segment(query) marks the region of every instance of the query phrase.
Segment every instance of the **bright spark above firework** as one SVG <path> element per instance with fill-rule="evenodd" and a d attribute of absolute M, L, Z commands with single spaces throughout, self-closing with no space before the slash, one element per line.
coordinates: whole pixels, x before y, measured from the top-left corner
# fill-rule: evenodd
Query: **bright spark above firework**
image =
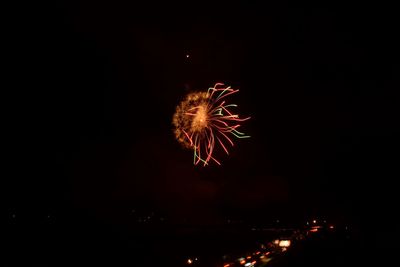
<path fill-rule="evenodd" d="M 238 92 L 239 90 L 235 90 L 229 87 L 224 87 L 223 83 L 216 83 L 214 87 L 208 89 L 207 92 L 196 92 L 188 94 L 185 100 L 179 104 L 173 117 L 173 124 L 175 128 L 175 135 L 177 140 L 186 148 L 194 150 L 194 164 L 196 165 L 201 162 L 206 166 L 212 160 L 220 166 L 220 162 L 214 158 L 214 151 L 217 143 L 229 156 L 228 148 L 228 144 L 235 145 L 231 137 L 242 138 L 247 138 L 251 137 L 237 130 L 241 125 L 237 123 L 250 119 L 250 117 L 242 119 L 236 114 L 229 109 L 233 108 L 238 106 L 235 104 L 227 104 L 225 98 Z"/>

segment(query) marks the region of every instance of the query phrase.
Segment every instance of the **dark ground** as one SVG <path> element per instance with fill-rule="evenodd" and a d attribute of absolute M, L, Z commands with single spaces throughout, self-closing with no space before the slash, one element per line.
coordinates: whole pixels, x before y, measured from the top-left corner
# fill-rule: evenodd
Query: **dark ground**
<path fill-rule="evenodd" d="M 187 266 L 186 259 L 198 257 L 201 261 L 196 266 L 222 266 L 222 255 L 228 255 L 232 260 L 260 249 L 259 245 L 270 241 L 281 236 L 287 236 L 288 231 L 284 235 L 280 232 L 261 233 L 248 230 L 225 230 L 228 228 L 192 228 L 188 231 L 180 227 L 170 228 L 154 228 L 159 232 L 152 230 L 148 232 L 144 231 L 139 234 L 113 233 L 107 232 L 107 228 L 93 227 L 95 225 L 71 224 L 69 228 L 60 229 L 53 225 L 35 225 L 25 226 L 16 224 L 9 229 L 6 236 L 7 246 L 2 260 L 5 266 L 75 266 L 79 265 L 93 266 L 105 264 L 116 266 Z M 396 257 L 395 236 L 387 236 L 380 240 L 374 239 L 374 229 L 369 233 L 362 233 L 357 229 L 341 229 L 321 231 L 307 236 L 305 240 L 298 241 L 285 253 L 266 265 L 273 267 L 308 266 L 380 266 L 391 263 Z"/>

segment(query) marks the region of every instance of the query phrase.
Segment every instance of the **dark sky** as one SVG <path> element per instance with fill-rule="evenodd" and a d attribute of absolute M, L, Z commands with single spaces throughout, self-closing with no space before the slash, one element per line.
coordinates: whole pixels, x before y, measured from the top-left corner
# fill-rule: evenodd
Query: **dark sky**
<path fill-rule="evenodd" d="M 397 134 L 399 130 L 399 85 L 395 14 L 394 9 L 371 6 L 326 5 L 254 4 L 244 1 L 215 4 L 202 2 L 181 4 L 138 4 L 119 1 L 67 1 L 47 6 L 35 6 L 10 19 L 8 46 L 6 59 L 8 84 L 4 89 L 6 145 L 7 169 L 5 193 L 7 213 L 33 218 L 48 214 L 60 218 L 90 214 L 95 222 L 106 222 L 119 227 L 129 227 L 126 218 L 132 209 L 156 210 L 175 222 L 185 219 L 198 223 L 214 223 L 226 217 L 240 215 L 258 220 L 270 220 L 280 217 L 295 219 L 318 215 L 370 225 L 382 222 L 381 218 L 394 218 L 400 148 Z M 192 165 L 192 153 L 181 149 L 173 137 L 171 120 L 175 107 L 189 91 L 209 88 L 216 82 L 223 82 L 241 90 L 235 98 L 242 115 L 253 117 L 242 129 L 253 138 L 238 141 L 230 156 L 221 158 L 223 165 L 204 168 Z"/>

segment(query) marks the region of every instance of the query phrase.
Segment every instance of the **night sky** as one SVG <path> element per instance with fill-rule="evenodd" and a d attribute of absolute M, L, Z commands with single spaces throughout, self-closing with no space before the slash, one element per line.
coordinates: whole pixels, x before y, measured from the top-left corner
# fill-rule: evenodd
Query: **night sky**
<path fill-rule="evenodd" d="M 28 7 L 9 20 L 5 66 L 7 83 L 3 83 L 3 127 L 6 159 L 3 179 L 7 225 L 21 234 L 20 239 L 52 227 L 56 233 L 106 226 L 123 234 L 134 230 L 132 213 L 150 211 L 159 214 L 172 224 L 187 223 L 198 225 L 218 224 L 231 217 L 260 223 L 275 220 L 300 221 L 314 215 L 358 225 L 362 229 L 383 227 L 375 238 L 390 233 L 388 225 L 396 225 L 399 151 L 399 67 L 396 55 L 398 49 L 396 15 L 393 8 L 325 4 L 293 5 L 285 2 L 256 4 L 244 1 L 215 4 L 203 2 L 181 4 L 165 3 L 138 4 L 134 1 L 66 1 L 46 6 Z M 253 117 L 242 129 L 252 138 L 237 141 L 230 155 L 221 157 L 222 166 L 192 166 L 192 151 L 183 150 L 174 138 L 171 122 L 176 105 L 191 91 L 206 89 L 220 81 L 241 91 L 234 98 L 242 116 Z"/>

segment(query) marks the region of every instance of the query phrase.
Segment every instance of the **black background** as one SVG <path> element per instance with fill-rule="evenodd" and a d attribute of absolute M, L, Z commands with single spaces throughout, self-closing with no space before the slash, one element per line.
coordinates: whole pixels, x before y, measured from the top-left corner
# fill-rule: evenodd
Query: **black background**
<path fill-rule="evenodd" d="M 32 262 L 46 262 L 46 251 L 65 251 L 77 244 L 83 247 L 102 243 L 105 251 L 135 231 L 133 210 L 160 214 L 171 224 L 213 225 L 233 217 L 261 223 L 280 218 L 289 222 L 298 222 L 315 216 L 355 225 L 375 247 L 381 247 L 397 230 L 397 188 L 399 152 L 399 75 L 396 13 L 394 7 L 337 3 L 293 5 L 285 2 L 260 4 L 243 1 L 224 3 L 143 3 L 115 1 L 67 1 L 16 7 L 16 14 L 7 19 L 4 42 L 5 66 L 3 89 L 3 128 L 5 148 L 4 191 L 5 203 L 6 241 L 11 260 L 25 258 Z M 234 98 L 242 115 L 253 117 L 242 129 L 253 138 L 238 141 L 230 156 L 221 158 L 223 165 L 206 167 L 192 166 L 192 152 L 183 150 L 173 138 L 171 120 L 175 107 L 189 91 L 206 89 L 218 81 L 241 90 Z M 62 255 L 67 259 L 75 258 L 84 249 Z"/>

